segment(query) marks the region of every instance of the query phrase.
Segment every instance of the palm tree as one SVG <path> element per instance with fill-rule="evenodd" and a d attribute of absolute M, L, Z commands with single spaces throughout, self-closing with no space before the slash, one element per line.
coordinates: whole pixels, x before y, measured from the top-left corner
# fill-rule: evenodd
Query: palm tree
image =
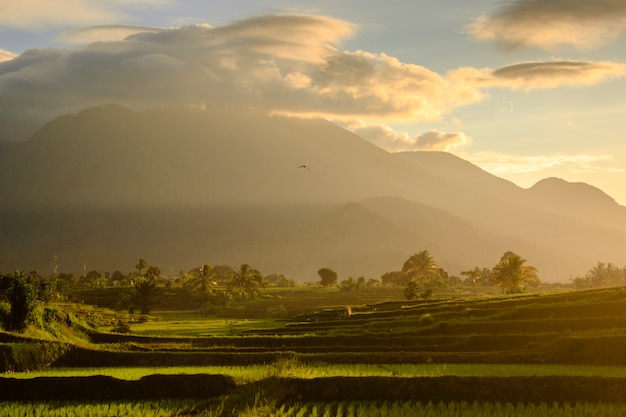
<path fill-rule="evenodd" d="M 134 304 L 140 308 L 140 314 L 148 314 L 151 310 L 156 298 L 158 294 L 158 289 L 156 277 L 149 277 L 147 278 L 141 278 L 134 288 L 134 292 L 131 299 Z"/>
<path fill-rule="evenodd" d="M 504 289 L 508 294 L 524 292 L 528 284 L 540 282 L 537 275 L 537 269 L 533 266 L 525 266 L 526 260 L 513 252 L 507 251 L 502 256 L 499 263 L 493 269 L 493 280 L 496 284 Z"/>
<path fill-rule="evenodd" d="M 439 270 L 436 262 L 426 249 L 419 252 L 411 256 L 404 264 L 401 271 L 408 276 L 410 281 L 416 281 L 419 283 L 427 283 L 436 279 L 439 275 Z"/>
<path fill-rule="evenodd" d="M 212 287 L 214 284 L 214 278 L 213 269 L 207 263 L 197 268 L 192 271 L 193 279 L 193 292 L 199 294 L 203 301 L 207 300 L 212 291 Z"/>
<path fill-rule="evenodd" d="M 249 265 L 244 263 L 234 272 L 229 283 L 230 291 L 244 299 L 253 299 L 256 294 L 258 294 L 259 289 L 263 284 L 263 277 L 259 271 L 250 267 Z"/>
<path fill-rule="evenodd" d="M 148 267 L 148 263 L 147 262 L 144 258 L 140 258 L 135 265 L 135 267 L 138 271 L 138 276 L 140 276 L 142 275 L 142 271 Z"/>

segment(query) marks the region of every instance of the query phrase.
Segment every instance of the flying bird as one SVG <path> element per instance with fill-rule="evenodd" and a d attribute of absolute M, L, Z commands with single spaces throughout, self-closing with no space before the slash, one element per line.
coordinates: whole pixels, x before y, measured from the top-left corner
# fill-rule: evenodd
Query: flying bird
<path fill-rule="evenodd" d="M 309 167 L 306 165 L 301 165 L 296 168 L 304 168 L 310 171 Z"/>

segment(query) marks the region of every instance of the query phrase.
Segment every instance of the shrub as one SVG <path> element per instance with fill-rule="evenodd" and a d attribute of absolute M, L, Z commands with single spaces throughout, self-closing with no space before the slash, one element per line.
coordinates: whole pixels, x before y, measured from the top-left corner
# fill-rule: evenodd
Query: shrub
<path fill-rule="evenodd" d="M 8 329 L 10 324 L 11 310 L 10 304 L 6 302 L 2 301 L 0 301 L 0 326 L 4 329 Z"/>
<path fill-rule="evenodd" d="M 427 313 L 423 314 L 422 314 L 420 318 L 420 323 L 422 326 L 426 326 L 430 325 L 434 323 L 434 319 L 432 315 L 433 314 Z"/>
<path fill-rule="evenodd" d="M 48 367 L 68 351 L 69 346 L 65 344 L 52 342 L 32 343 L 20 342 L 22 343 L 9 343 L 0 345 L 0 371 L 5 372 L 14 372 L 31 371 Z"/>

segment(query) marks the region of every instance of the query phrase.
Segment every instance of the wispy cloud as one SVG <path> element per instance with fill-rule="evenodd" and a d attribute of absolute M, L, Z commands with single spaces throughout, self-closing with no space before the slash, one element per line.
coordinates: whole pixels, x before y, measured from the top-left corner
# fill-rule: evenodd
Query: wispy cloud
<path fill-rule="evenodd" d="M 433 130 L 415 136 L 411 136 L 407 133 L 396 130 L 389 126 L 379 123 L 370 123 L 363 120 L 356 120 L 348 122 L 339 122 L 340 125 L 360 136 L 383 149 L 391 152 L 423 150 L 428 151 L 441 151 L 452 152 L 467 147 L 472 143 L 472 139 L 468 136 L 461 132 L 444 132 Z"/>
<path fill-rule="evenodd" d="M 580 86 L 596 84 L 609 79 L 622 78 L 626 75 L 626 65 L 619 63 L 607 61 L 596 62 L 580 61 L 549 61 L 547 62 L 526 62 L 511 65 L 494 70 L 490 69 L 462 68 L 451 71 L 450 78 L 461 84 L 466 84 L 479 88 L 503 88 L 527 90 L 559 87 L 564 86 Z"/>
<path fill-rule="evenodd" d="M 415 137 L 415 150 L 427 150 L 452 152 L 460 148 L 466 147 L 472 143 L 472 139 L 468 136 L 461 132 L 443 132 L 432 130 Z"/>
<path fill-rule="evenodd" d="M 22 133 L 36 128 L 38 124 L 25 118 L 43 120 L 94 105 L 115 103 L 133 108 L 144 108 L 159 105 L 187 105 L 198 106 L 216 104 L 244 105 L 277 113 L 325 117 L 350 123 L 359 117 L 371 126 L 361 130 L 372 137 L 389 137 L 383 142 L 397 146 L 430 147 L 434 149 L 454 149 L 467 144 L 469 139 L 459 133 L 428 132 L 422 137 L 397 137 L 372 123 L 432 122 L 440 120 L 459 107 L 484 100 L 490 88 L 532 89 L 572 85 L 585 85 L 624 75 L 624 65 L 618 63 L 565 61 L 523 63 L 496 69 L 459 68 L 442 75 L 419 65 L 405 63 L 386 54 L 340 50 L 340 42 L 356 33 L 355 25 L 342 20 L 316 15 L 281 14 L 249 18 L 218 27 L 200 25 L 166 29 L 113 25 L 85 28 L 63 35 L 67 42 L 101 41 L 68 49 L 48 49 L 31 50 L 0 64 L 0 132 L 5 138 L 15 138 L 14 127 L 23 119 Z"/>
<path fill-rule="evenodd" d="M 548 49 L 564 45 L 568 45 L 584 49 L 592 48 L 614 40 L 626 29 L 626 3 L 622 0 L 512 0 L 491 15 L 478 18 L 469 28 L 471 35 L 477 40 L 494 42 L 508 48 L 527 46 Z"/>
<path fill-rule="evenodd" d="M 52 27 L 58 27 L 67 25 L 80 26 L 115 22 L 124 17 L 124 10 L 135 7 L 151 7 L 168 3 L 168 1 L 162 0 L 59 0 L 52 1 L 48 0 L 20 0 L 18 1 L 3 1 L 0 7 L 0 26 L 33 30 L 39 30 Z"/>
<path fill-rule="evenodd" d="M 166 29 L 142 26 L 126 25 L 99 25 L 76 29 L 64 32 L 57 36 L 56 40 L 68 44 L 73 44 L 77 45 L 84 44 L 88 44 L 96 41 L 101 42 L 121 41 L 130 36 L 146 32 L 151 33 L 160 32 Z"/>
<path fill-rule="evenodd" d="M 610 155 L 589 155 L 585 154 L 573 155 L 562 154 L 552 155 L 539 155 L 529 156 L 511 155 L 488 152 L 477 152 L 479 153 L 464 154 L 463 157 L 487 171 L 497 175 L 524 174 L 548 171 L 555 169 L 559 169 L 573 173 L 598 173 L 619 174 L 624 172 L 624 169 L 615 167 L 616 163 L 615 158 Z"/>
<path fill-rule="evenodd" d="M 0 49 L 0 62 L 11 60 L 17 56 L 17 55 L 11 52 L 6 50 Z"/>

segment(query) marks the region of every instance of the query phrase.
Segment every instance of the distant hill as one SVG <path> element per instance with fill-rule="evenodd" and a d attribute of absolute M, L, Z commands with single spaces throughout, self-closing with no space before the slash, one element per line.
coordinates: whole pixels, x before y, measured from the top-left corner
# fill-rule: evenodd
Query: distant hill
<path fill-rule="evenodd" d="M 436 152 L 390 153 L 325 120 L 276 117 L 238 109 L 183 110 L 162 108 L 138 113 L 113 105 L 89 109 L 51 121 L 25 143 L 0 143 L 0 191 L 4 197 L 0 222 L 0 271 L 17 268 L 50 272 L 54 255 L 58 256 L 60 269 L 81 273 L 84 266 L 102 271 L 131 270 L 135 260 L 142 256 L 171 275 L 201 264 L 248 263 L 266 273 L 282 273 L 299 280 L 317 280 L 316 271 L 323 266 L 336 269 L 344 279 L 347 275 L 373 277 L 397 268 L 412 254 L 425 248 L 452 274 L 477 266 L 492 267 L 506 250 L 514 250 L 538 267 L 541 279 L 560 282 L 584 272 L 599 260 L 626 265 L 626 209 L 592 186 L 548 179 L 527 190 L 493 175 L 451 154 Z"/>

